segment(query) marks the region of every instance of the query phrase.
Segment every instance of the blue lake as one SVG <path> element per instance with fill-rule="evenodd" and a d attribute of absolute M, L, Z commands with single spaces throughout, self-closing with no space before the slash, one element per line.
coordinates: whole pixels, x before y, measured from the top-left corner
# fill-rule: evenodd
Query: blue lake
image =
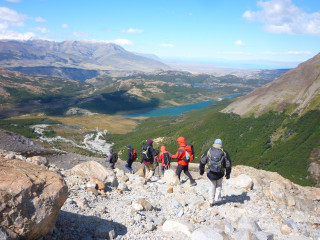
<path fill-rule="evenodd" d="M 155 109 L 147 112 L 134 113 L 126 115 L 123 116 L 127 117 L 150 117 L 171 116 L 176 116 L 189 111 L 193 110 L 202 109 L 207 107 L 217 102 L 218 101 L 213 100 L 211 101 L 205 101 L 192 104 L 178 106 L 172 107 Z M 234 95 L 223 96 L 219 98 L 225 99 L 229 99 L 237 96 L 241 94 L 232 94 Z"/>

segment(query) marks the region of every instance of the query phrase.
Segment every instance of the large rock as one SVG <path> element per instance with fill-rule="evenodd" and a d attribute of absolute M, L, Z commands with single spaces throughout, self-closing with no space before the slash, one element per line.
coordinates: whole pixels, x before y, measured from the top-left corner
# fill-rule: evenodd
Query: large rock
<path fill-rule="evenodd" d="M 231 178 L 228 180 L 230 185 L 237 186 L 235 187 L 242 188 L 248 191 L 252 189 L 253 185 L 253 181 L 251 177 L 245 174 L 241 174 L 235 178 Z"/>
<path fill-rule="evenodd" d="M 116 174 L 112 171 L 113 170 L 108 169 L 99 163 L 95 161 L 89 161 L 77 165 L 71 169 L 71 174 L 80 176 L 84 178 L 90 179 L 91 178 L 97 178 L 105 182 L 108 177 L 108 176 L 112 175 L 112 176 Z"/>
<path fill-rule="evenodd" d="M 181 232 L 188 236 L 190 238 L 194 229 L 194 227 L 189 223 L 178 220 L 168 220 L 163 224 L 162 229 L 165 232 L 174 232 L 178 234 L 177 232 Z"/>
<path fill-rule="evenodd" d="M 218 232 L 213 229 L 206 227 L 202 227 L 192 232 L 191 239 L 192 240 L 224 240 L 223 236 Z"/>
<path fill-rule="evenodd" d="M 9 235 L 15 238 L 30 239 L 37 239 L 43 237 L 53 229 L 60 209 L 64 203 L 68 196 L 68 188 L 62 177 L 56 173 L 49 171 L 42 167 L 19 160 L 11 160 L 0 158 L 0 224 L 3 230 Z"/>
<path fill-rule="evenodd" d="M 164 174 L 164 178 L 163 180 L 166 184 L 171 185 L 179 185 L 180 183 L 180 182 L 177 175 L 174 170 L 168 169 L 170 170 L 166 170 Z"/>

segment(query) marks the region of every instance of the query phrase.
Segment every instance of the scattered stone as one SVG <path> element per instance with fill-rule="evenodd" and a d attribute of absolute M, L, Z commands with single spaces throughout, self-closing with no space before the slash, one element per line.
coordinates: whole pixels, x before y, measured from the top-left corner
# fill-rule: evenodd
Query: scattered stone
<path fill-rule="evenodd" d="M 219 233 L 212 229 L 207 227 L 201 227 L 192 232 L 191 239 L 192 240 L 214 240 L 224 240 L 223 236 Z"/>
<path fill-rule="evenodd" d="M 170 188 L 166 191 L 169 193 L 173 193 L 173 188 Z"/>
<path fill-rule="evenodd" d="M 188 236 L 189 237 L 191 237 L 192 233 L 194 229 L 194 227 L 189 223 L 184 222 L 179 220 L 168 220 L 163 224 L 162 229 L 165 232 L 181 232 Z"/>
<path fill-rule="evenodd" d="M 90 179 L 90 181 L 95 183 L 96 185 L 97 190 L 105 190 L 105 183 L 101 180 L 97 178 L 93 177 Z"/>

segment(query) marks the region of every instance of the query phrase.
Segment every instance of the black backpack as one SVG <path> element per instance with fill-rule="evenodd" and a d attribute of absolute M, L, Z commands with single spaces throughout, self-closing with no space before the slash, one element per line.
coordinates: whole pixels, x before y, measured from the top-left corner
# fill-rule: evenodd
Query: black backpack
<path fill-rule="evenodd" d="M 170 157 L 168 152 L 164 153 L 163 154 L 163 162 L 166 166 L 170 164 Z"/>
<path fill-rule="evenodd" d="M 111 162 L 112 163 L 116 163 L 118 159 L 118 154 L 116 153 L 112 153 Z"/>
<path fill-rule="evenodd" d="M 150 150 L 150 146 L 148 145 L 143 145 L 142 148 L 141 154 L 142 158 L 141 159 L 145 161 L 151 161 L 152 159 L 152 155 Z"/>
<path fill-rule="evenodd" d="M 208 151 L 207 155 L 208 159 L 208 168 L 209 168 L 211 172 L 218 173 L 220 173 L 224 171 L 223 163 L 224 159 L 224 153 L 223 149 L 215 148 L 210 148 Z"/>

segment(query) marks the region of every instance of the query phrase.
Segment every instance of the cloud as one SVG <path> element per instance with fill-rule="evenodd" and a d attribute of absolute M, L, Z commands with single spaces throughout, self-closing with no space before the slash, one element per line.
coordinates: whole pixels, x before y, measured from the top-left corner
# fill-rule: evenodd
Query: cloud
<path fill-rule="evenodd" d="M 172 47 L 170 48 L 174 47 L 174 45 L 169 43 L 163 43 L 159 45 L 162 47 Z"/>
<path fill-rule="evenodd" d="M 238 40 L 233 44 L 240 46 L 244 46 L 245 45 L 242 40 Z"/>
<path fill-rule="evenodd" d="M 6 39 L 23 40 L 29 40 L 35 38 L 35 34 L 31 32 L 24 33 L 20 33 L 13 31 L 5 29 L 6 30 L 0 29 L 0 39 Z"/>
<path fill-rule="evenodd" d="M 118 39 L 111 41 L 112 42 L 119 45 L 133 45 L 134 44 L 131 40 L 123 39 Z"/>
<path fill-rule="evenodd" d="M 305 12 L 301 9 L 293 4 L 290 0 L 279 0 L 261 1 L 261 0 L 256 4 L 262 9 L 259 11 L 253 11 L 247 10 L 243 15 L 243 17 L 251 21 L 260 22 L 264 24 L 264 30 L 271 33 L 282 34 L 280 33 L 293 34 L 316 35 L 320 35 L 320 12 L 309 13 Z"/>
<path fill-rule="evenodd" d="M 269 55 L 310 55 L 314 54 L 310 51 L 302 51 L 292 50 L 290 51 L 280 52 L 276 52 L 268 51 L 262 52 L 262 54 Z"/>
<path fill-rule="evenodd" d="M 23 33 L 19 33 L 8 28 L 12 27 L 23 26 L 26 24 L 24 22 L 28 19 L 28 15 L 20 14 L 15 11 L 5 7 L 0 7 L 0 39 L 7 39 L 24 40 L 28 40 L 34 38 L 35 38 L 35 34 L 31 32 Z"/>
<path fill-rule="evenodd" d="M 69 26 L 68 24 L 62 24 L 61 27 L 66 29 L 70 27 Z"/>
<path fill-rule="evenodd" d="M 7 27 L 12 26 L 24 26 L 24 21 L 28 19 L 27 15 L 17 13 L 17 12 L 8 8 L 4 7 L 0 7 L 0 24 L 2 25 L 6 25 Z"/>
<path fill-rule="evenodd" d="M 121 30 L 122 33 L 137 34 L 143 33 L 145 31 L 140 29 L 135 29 L 131 28 L 127 30 Z"/>
<path fill-rule="evenodd" d="M 46 19 L 45 19 L 41 17 L 39 17 L 35 18 L 35 21 L 38 22 L 46 22 Z"/>
<path fill-rule="evenodd" d="M 42 33 L 46 33 L 51 32 L 44 27 L 37 27 L 36 26 L 35 31 L 38 31 Z"/>
<path fill-rule="evenodd" d="M 11 2 L 17 2 L 15 3 L 20 2 L 22 1 L 20 0 L 6 0 L 4 1 Z"/>

